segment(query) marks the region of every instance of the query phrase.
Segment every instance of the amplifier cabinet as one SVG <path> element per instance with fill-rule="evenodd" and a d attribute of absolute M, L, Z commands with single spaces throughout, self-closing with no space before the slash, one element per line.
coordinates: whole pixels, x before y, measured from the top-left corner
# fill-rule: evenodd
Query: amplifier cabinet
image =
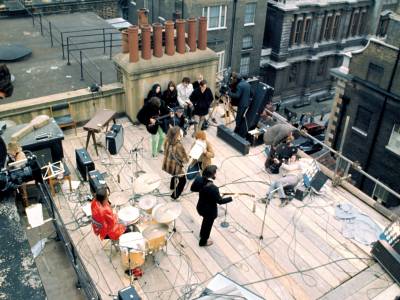
<path fill-rule="evenodd" d="M 379 240 L 374 243 L 371 252 L 372 255 L 378 262 L 391 276 L 399 285 L 400 283 L 400 254 L 395 251 L 389 243 L 385 240 Z"/>
<path fill-rule="evenodd" d="M 219 137 L 231 146 L 244 155 L 249 154 L 250 144 L 246 139 L 235 133 L 224 125 L 219 125 L 217 128 L 217 136 Z"/>
<path fill-rule="evenodd" d="M 129 287 L 123 289 L 119 291 L 118 292 L 118 300 L 141 300 L 141 297 L 138 295 L 136 291 L 133 287 L 129 286 Z"/>
<path fill-rule="evenodd" d="M 88 181 L 88 173 L 93 170 L 95 169 L 95 165 L 89 154 L 86 149 L 82 148 L 80 149 L 76 149 L 75 151 L 77 168 L 82 177 L 84 181 Z"/>
<path fill-rule="evenodd" d="M 89 181 L 90 189 L 92 194 L 96 194 L 97 190 L 101 187 L 105 187 L 106 185 L 103 175 L 97 170 L 93 170 L 88 173 L 89 175 Z"/>
<path fill-rule="evenodd" d="M 106 146 L 108 150 L 111 155 L 116 155 L 120 150 L 124 143 L 124 134 L 122 125 L 118 124 L 113 124 L 110 131 L 106 133 Z"/>

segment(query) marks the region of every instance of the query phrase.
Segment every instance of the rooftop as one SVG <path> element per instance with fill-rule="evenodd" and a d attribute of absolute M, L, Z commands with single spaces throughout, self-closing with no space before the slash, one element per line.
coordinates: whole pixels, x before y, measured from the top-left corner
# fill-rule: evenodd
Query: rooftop
<path fill-rule="evenodd" d="M 103 49 L 89 50 L 84 50 L 83 60 L 85 69 L 83 82 L 81 79 L 79 63 L 74 59 L 79 59 L 79 51 L 72 52 L 75 58 L 71 56 L 71 65 L 67 65 L 67 60 L 62 60 L 62 52 L 60 32 L 91 29 L 110 28 L 109 32 L 117 32 L 112 26 L 94 13 L 74 13 L 66 14 L 49 15 L 42 19 L 43 37 L 41 33 L 39 18 L 35 18 L 35 26 L 32 26 L 32 18 L 14 18 L 0 19 L 0 28 L 8 28 L 0 31 L 0 40 L 2 44 L 19 44 L 31 49 L 33 54 L 20 61 L 6 63 L 15 78 L 13 96 L 2 101 L 4 103 L 11 102 L 85 88 L 95 82 L 99 83 L 99 72 L 93 62 L 103 71 L 103 83 L 111 83 L 116 81 L 116 74 L 113 63 L 109 58 L 109 48 L 104 55 Z M 100 39 L 91 37 L 71 38 L 75 42 L 88 42 Z M 54 47 L 51 47 L 48 22 L 51 22 Z M 64 33 L 63 39 L 65 44 L 67 36 L 89 33 L 88 32 L 80 33 Z M 91 45 L 102 47 L 103 43 L 92 43 Z M 119 52 L 120 48 L 114 48 L 115 53 Z M 67 58 L 67 52 L 65 48 L 65 58 Z M 81 45 L 82 48 L 89 45 Z M 90 58 L 91 62 L 86 58 Z"/>
<path fill-rule="evenodd" d="M 183 210 L 176 222 L 177 231 L 168 243 L 167 249 L 156 253 L 157 267 L 151 255 L 147 255 L 143 266 L 144 274 L 140 279 L 134 282 L 134 286 L 144 299 L 192 299 L 197 298 L 213 276 L 220 272 L 265 299 L 389 299 L 400 293 L 400 289 L 384 271 L 371 258 L 370 247 L 343 236 L 343 223 L 335 217 L 335 206 L 340 203 L 348 203 L 361 212 L 367 215 L 383 228 L 391 222 L 352 194 L 340 187 L 333 187 L 330 179 L 323 187 L 320 195 L 309 196 L 302 202 L 295 200 L 283 208 L 278 207 L 278 200 L 274 199 L 266 210 L 265 231 L 261 233 L 265 204 L 259 202 L 265 195 L 271 181 L 279 176 L 265 173 L 263 165 L 265 159 L 262 146 L 252 148 L 249 155 L 243 157 L 216 136 L 216 127 L 212 126 L 207 131 L 208 139 L 213 146 L 216 156 L 213 161 L 219 168 L 216 183 L 222 192 L 244 192 L 256 195 L 254 199 L 244 196 L 235 196 L 233 202 L 228 204 L 227 219 L 229 227 L 224 229 L 219 225 L 224 219 L 225 208 L 221 206 L 211 234 L 215 245 L 205 248 L 198 247 L 198 237 L 201 220 L 196 211 L 197 194 L 189 192 L 189 183 L 180 199 Z M 99 292 L 104 299 L 109 299 L 120 289 L 129 285 L 129 280 L 124 274 L 119 253 L 113 252 L 112 261 L 108 260 L 109 249 L 94 234 L 90 226 L 79 225 L 76 221 L 83 215 L 81 207 L 86 202 L 79 195 L 89 192 L 88 183 L 81 184 L 73 193 L 66 191 L 56 194 L 55 203 L 61 215 L 74 244 Z M 88 150 L 98 170 L 107 174 L 106 181 L 111 190 L 111 202 L 119 197 L 128 205 L 132 190 L 132 183 L 136 166 L 133 159 L 126 161 L 131 151 L 143 137 L 143 153 L 139 154 L 139 167 L 153 176 L 155 181 L 160 181 L 159 191 L 152 192 L 158 203 L 170 202 L 169 175 L 161 170 L 162 155 L 156 158 L 151 157 L 149 134 L 143 126 L 134 126 L 126 117 L 116 121 L 124 126 L 125 143 L 118 155 L 109 157 L 105 148 L 99 148 L 100 153 L 97 157 L 92 144 Z M 85 147 L 86 131 L 79 127 L 77 137 L 72 131 L 66 134 L 63 144 L 66 160 L 71 170 L 75 170 L 75 149 Z M 185 149 L 189 148 L 193 141 L 189 133 L 184 139 Z M 263 236 L 260 253 L 258 253 L 260 235 Z M 100 134 L 97 140 L 104 141 L 104 134 Z M 73 172 L 73 180 L 79 180 L 77 174 Z M 119 171 L 122 176 L 119 184 L 117 179 Z"/>

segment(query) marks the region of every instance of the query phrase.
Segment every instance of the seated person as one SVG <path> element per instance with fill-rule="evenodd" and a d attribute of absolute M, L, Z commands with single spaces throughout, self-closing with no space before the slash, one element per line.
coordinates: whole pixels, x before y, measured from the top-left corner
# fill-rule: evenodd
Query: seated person
<path fill-rule="evenodd" d="M 284 189 L 289 187 L 293 188 L 297 186 L 297 185 L 303 178 L 305 172 L 310 164 L 310 159 L 305 158 L 305 159 L 296 160 L 296 155 L 292 155 L 288 163 L 282 163 L 282 168 L 285 172 L 285 175 L 277 180 L 273 181 L 270 186 L 269 190 L 267 194 L 267 201 L 269 202 L 273 197 L 276 191 L 278 192 L 281 202 L 280 206 L 282 207 L 286 205 L 289 200 L 285 193 Z"/>
<path fill-rule="evenodd" d="M 152 97 L 156 97 L 161 99 L 162 97 L 161 88 L 160 84 L 156 83 L 152 86 L 152 87 L 150 91 L 148 93 L 147 97 L 145 99 L 144 103 L 148 102 Z"/>
<path fill-rule="evenodd" d="M 113 212 L 108 199 L 108 195 L 107 190 L 105 186 L 99 188 L 96 192 L 96 197 L 92 200 L 91 204 L 91 208 L 93 223 L 93 229 L 96 235 L 99 235 L 101 240 L 105 239 L 118 240 L 121 235 L 126 232 L 126 227 L 123 225 L 118 223 L 118 219 L 117 215 Z"/>
<path fill-rule="evenodd" d="M 8 160 L 7 164 L 8 164 L 26 159 L 26 156 L 18 142 L 10 142 L 8 145 L 7 149 L 8 155 Z M 28 207 L 29 205 L 28 196 L 26 188 L 26 183 L 23 183 L 17 190 L 22 199 L 22 202 L 24 207 Z"/>
<path fill-rule="evenodd" d="M 184 116 L 184 112 L 182 108 L 176 108 L 174 112 L 174 110 L 169 111 L 169 118 L 164 119 L 163 129 L 165 133 L 167 133 L 169 129 L 175 126 L 179 126 L 182 130 L 185 136 L 187 134 L 186 133 L 188 121 Z"/>
<path fill-rule="evenodd" d="M 292 144 L 293 136 L 288 136 L 285 143 L 281 143 L 281 144 L 277 146 L 275 150 L 270 152 L 269 159 L 265 166 L 267 170 L 267 172 L 274 174 L 278 174 L 279 173 L 279 169 L 283 161 L 288 161 L 293 155 L 297 154 L 297 148 Z"/>
<path fill-rule="evenodd" d="M 169 81 L 168 86 L 167 84 L 167 89 L 163 92 L 162 96 L 162 100 L 164 101 L 166 106 L 172 109 L 176 108 L 174 107 L 179 107 L 179 104 L 177 96 L 177 91 L 175 83 L 173 81 Z"/>
<path fill-rule="evenodd" d="M 179 104 L 181 108 L 184 108 L 186 117 L 190 119 L 192 118 L 193 114 L 194 107 L 192 101 L 191 103 L 190 97 L 193 91 L 193 87 L 188 77 L 184 77 L 181 82 L 177 87 L 177 96 Z"/>

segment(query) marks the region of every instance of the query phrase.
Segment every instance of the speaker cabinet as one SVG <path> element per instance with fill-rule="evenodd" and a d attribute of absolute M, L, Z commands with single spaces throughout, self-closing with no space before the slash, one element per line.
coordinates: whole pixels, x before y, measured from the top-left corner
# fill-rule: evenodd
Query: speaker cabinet
<path fill-rule="evenodd" d="M 106 133 L 106 146 L 108 150 L 111 155 L 116 155 L 120 150 L 123 145 L 124 141 L 124 134 L 122 125 L 118 124 L 113 124 L 110 131 Z"/>
<path fill-rule="evenodd" d="M 384 240 L 379 240 L 374 243 L 371 252 L 372 255 L 378 262 L 391 276 L 399 285 L 400 283 L 400 254 L 396 252 L 388 242 Z"/>
<path fill-rule="evenodd" d="M 123 289 L 119 291 L 118 292 L 118 300 L 141 300 L 140 296 L 138 295 L 136 291 L 133 287 L 129 286 L 129 287 Z"/>
<path fill-rule="evenodd" d="M 103 176 L 98 170 L 93 170 L 88 173 L 89 177 L 89 181 L 90 189 L 92 194 L 96 194 L 97 190 L 101 187 L 103 187 L 107 186 Z"/>
<path fill-rule="evenodd" d="M 249 154 L 250 144 L 246 139 L 235 133 L 224 125 L 219 125 L 217 128 L 217 136 L 219 137 L 235 149 L 244 155 Z"/>
<path fill-rule="evenodd" d="M 88 173 L 91 171 L 95 169 L 95 167 L 94 163 L 86 149 L 82 148 L 80 149 L 76 149 L 75 151 L 77 168 L 82 177 L 84 181 L 87 181 Z"/>
<path fill-rule="evenodd" d="M 311 187 L 315 189 L 316 191 L 320 191 L 320 190 L 324 184 L 325 184 L 328 179 L 328 177 L 320 171 L 318 171 L 312 179 L 310 185 L 311 183 Z"/>

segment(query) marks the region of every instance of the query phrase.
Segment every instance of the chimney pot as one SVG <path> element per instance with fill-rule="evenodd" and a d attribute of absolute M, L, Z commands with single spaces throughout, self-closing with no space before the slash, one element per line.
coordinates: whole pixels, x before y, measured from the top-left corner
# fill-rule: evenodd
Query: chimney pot
<path fill-rule="evenodd" d="M 138 22 L 139 27 L 141 27 L 143 25 L 148 25 L 148 10 L 146 8 L 142 8 L 137 10 Z"/>
<path fill-rule="evenodd" d="M 166 54 L 171 56 L 174 55 L 175 51 L 174 42 L 174 22 L 170 20 L 169 20 L 164 23 L 165 27 L 165 52 Z"/>
<path fill-rule="evenodd" d="M 158 23 L 154 23 L 153 26 L 153 46 L 154 44 L 153 55 L 156 57 L 161 57 L 163 56 L 162 39 L 162 31 L 163 27 L 162 24 Z"/>
<path fill-rule="evenodd" d="M 129 56 L 129 62 L 133 63 L 138 61 L 139 59 L 139 49 L 138 45 L 139 45 L 138 37 L 138 33 L 139 27 L 135 25 L 134 26 L 130 26 L 128 29 L 128 36 Z"/>
<path fill-rule="evenodd" d="M 185 53 L 185 25 L 186 21 L 182 19 L 178 19 L 180 20 L 176 20 L 177 42 L 176 40 L 176 49 L 178 53 L 183 54 Z"/>
<path fill-rule="evenodd" d="M 207 46 L 207 18 L 205 17 L 200 17 L 199 20 L 199 31 L 198 44 L 198 48 L 201 50 L 206 50 Z"/>
<path fill-rule="evenodd" d="M 196 50 L 196 18 L 192 17 L 187 20 L 188 24 L 188 42 L 190 50 L 190 52 L 195 52 Z"/>
<path fill-rule="evenodd" d="M 142 58 L 146 60 L 150 60 L 151 58 L 151 26 L 147 25 L 142 25 L 141 29 L 142 49 Z"/>

